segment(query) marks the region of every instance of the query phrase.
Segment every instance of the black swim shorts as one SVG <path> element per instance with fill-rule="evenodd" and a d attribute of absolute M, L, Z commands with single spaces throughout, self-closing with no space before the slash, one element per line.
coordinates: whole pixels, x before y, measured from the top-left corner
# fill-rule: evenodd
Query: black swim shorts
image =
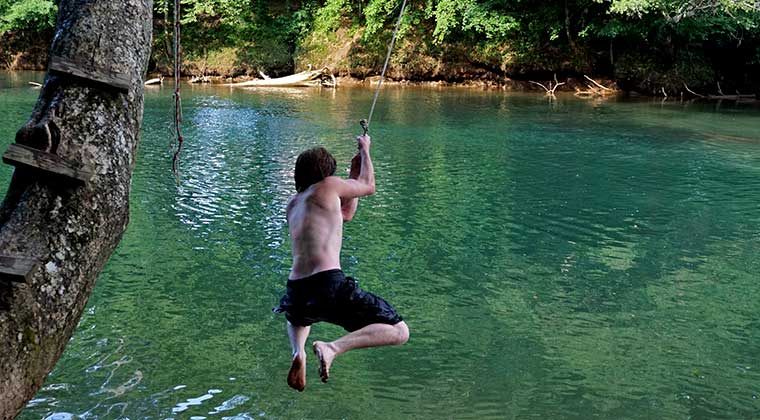
<path fill-rule="evenodd" d="M 284 313 L 288 321 L 295 326 L 308 326 L 316 322 L 325 321 L 338 325 L 349 331 L 354 331 L 374 323 L 380 323 L 394 325 L 403 320 L 392 306 L 383 299 L 373 294 L 360 289 L 356 280 L 351 277 L 345 277 L 341 269 L 332 269 L 314 274 L 305 278 L 287 281 L 287 291 L 280 301 L 280 305 L 272 309 L 276 312 Z"/>

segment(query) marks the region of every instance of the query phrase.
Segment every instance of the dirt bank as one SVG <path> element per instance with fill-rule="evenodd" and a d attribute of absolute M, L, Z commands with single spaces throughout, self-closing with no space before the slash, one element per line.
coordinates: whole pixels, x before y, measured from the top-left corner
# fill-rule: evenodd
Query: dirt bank
<path fill-rule="evenodd" d="M 52 31 L 41 33 L 27 33 L 21 32 L 4 34 L 0 43 L 0 69 L 11 70 L 33 70 L 42 71 L 46 70 L 49 46 L 52 40 Z"/>

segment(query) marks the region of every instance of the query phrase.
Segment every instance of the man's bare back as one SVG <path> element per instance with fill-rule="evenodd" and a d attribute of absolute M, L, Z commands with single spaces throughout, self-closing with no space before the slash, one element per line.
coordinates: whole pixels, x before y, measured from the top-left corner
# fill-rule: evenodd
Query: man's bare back
<path fill-rule="evenodd" d="M 358 138 L 359 152 L 353 159 L 349 179 L 345 180 L 335 176 L 330 176 L 292 197 L 287 206 L 287 217 L 292 245 L 293 264 L 289 278 L 295 280 L 323 271 L 340 268 L 340 254 L 342 243 L 342 223 L 351 219 L 356 210 L 356 202 L 359 197 L 373 194 L 375 189 L 373 168 L 369 153 L 370 139 L 367 135 Z"/>
<path fill-rule="evenodd" d="M 297 160 L 295 173 L 297 194 L 290 199 L 287 208 L 287 217 L 292 245 L 293 263 L 288 279 L 288 289 L 275 310 L 286 313 L 288 333 L 293 351 L 291 366 L 287 376 L 287 384 L 300 392 L 306 387 L 306 354 L 304 348 L 312 323 L 324 321 L 342 326 L 350 333 L 332 342 L 314 341 L 313 348 L 319 363 L 319 374 L 323 382 L 327 381 L 331 364 L 338 355 L 357 348 L 404 344 L 408 340 L 409 332 L 407 325 L 387 301 L 360 288 L 354 279 L 345 276 L 340 268 L 340 255 L 342 243 L 342 223 L 352 220 L 358 205 L 358 198 L 375 193 L 374 172 L 369 152 L 371 139 L 367 135 L 357 138 L 359 153 L 352 159 L 349 179 L 335 178 L 335 160 L 325 149 L 319 148 L 302 153 Z"/>

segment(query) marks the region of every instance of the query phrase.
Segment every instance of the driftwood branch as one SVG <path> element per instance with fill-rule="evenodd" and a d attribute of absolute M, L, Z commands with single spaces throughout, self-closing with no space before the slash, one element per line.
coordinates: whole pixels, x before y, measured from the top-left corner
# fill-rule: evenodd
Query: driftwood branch
<path fill-rule="evenodd" d="M 553 97 L 555 96 L 555 92 L 558 87 L 567 83 L 563 82 L 558 82 L 557 77 L 555 72 L 554 77 L 554 84 L 553 86 L 550 80 L 548 89 L 543 83 L 533 81 L 529 81 L 529 83 L 535 84 L 541 87 L 546 91 L 546 95 Z"/>
<path fill-rule="evenodd" d="M 685 90 L 693 95 L 694 95 L 701 98 L 705 98 L 705 96 L 695 92 L 689 88 L 687 84 L 684 81 L 683 85 L 684 83 Z"/>
<path fill-rule="evenodd" d="M 548 88 L 544 85 L 542 83 L 533 81 L 529 81 L 529 83 L 535 84 L 541 87 L 548 93 L 550 92 L 549 88 Z"/>
<path fill-rule="evenodd" d="M 583 97 L 602 97 L 614 94 L 615 90 L 602 85 L 593 79 L 586 75 L 583 77 L 592 83 L 586 85 L 587 89 L 583 90 L 576 88 L 575 96 Z"/>
<path fill-rule="evenodd" d="M 590 81 L 599 88 L 600 88 L 607 91 L 611 91 L 613 90 L 609 88 L 602 85 L 586 75 L 583 77 Z"/>

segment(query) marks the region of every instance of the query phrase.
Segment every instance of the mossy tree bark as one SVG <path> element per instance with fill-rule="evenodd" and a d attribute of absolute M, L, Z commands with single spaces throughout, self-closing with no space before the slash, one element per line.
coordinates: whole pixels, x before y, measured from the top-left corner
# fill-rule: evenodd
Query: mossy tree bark
<path fill-rule="evenodd" d="M 0 254 L 35 258 L 39 262 L 26 282 L 0 281 L 0 418 L 14 418 L 33 396 L 61 355 L 79 320 L 98 275 L 118 243 L 128 223 L 130 187 L 143 112 L 143 80 L 150 52 L 153 0 L 96 1 L 92 0 L 61 0 L 56 30 L 50 55 L 79 63 L 85 72 L 128 76 L 130 85 L 127 91 L 63 73 L 49 72 L 30 120 L 17 133 L 16 143 L 46 151 L 75 164 L 91 168 L 93 173 L 88 183 L 79 183 L 29 167 L 17 167 L 0 211 Z"/>

